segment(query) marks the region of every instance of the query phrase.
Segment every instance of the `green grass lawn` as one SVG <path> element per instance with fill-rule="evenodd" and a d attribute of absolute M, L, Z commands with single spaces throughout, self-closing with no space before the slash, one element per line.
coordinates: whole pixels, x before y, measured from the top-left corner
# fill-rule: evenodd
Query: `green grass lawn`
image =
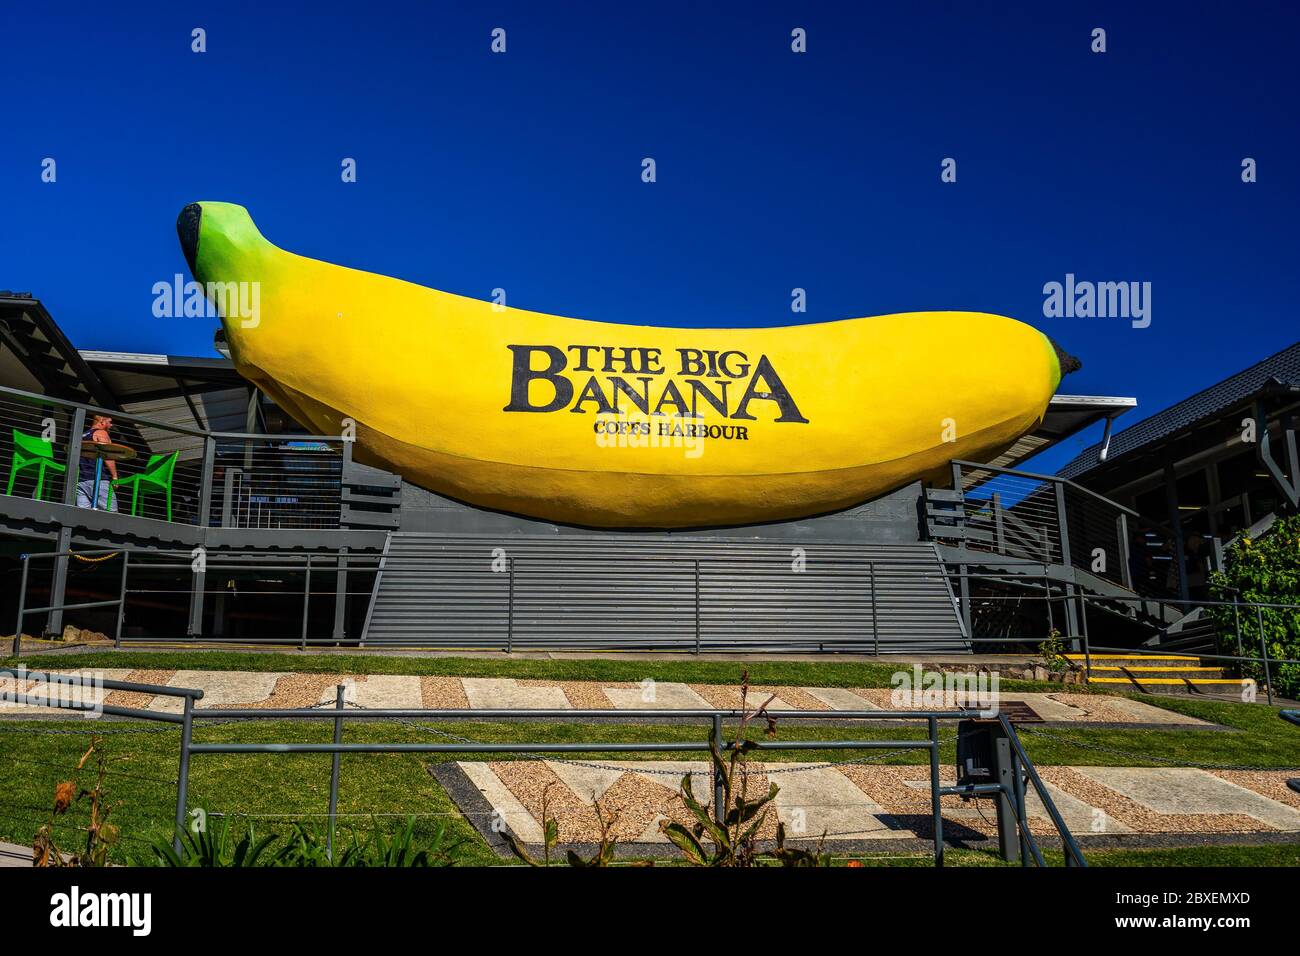
<path fill-rule="evenodd" d="M 192 763 L 190 806 L 232 815 L 240 826 L 250 825 L 259 833 L 284 832 L 295 818 L 319 822 L 328 804 L 329 755 L 195 755 Z M 343 820 L 369 827 L 372 815 L 390 826 L 415 813 L 420 837 L 427 840 L 440 822 L 458 846 L 453 855 L 459 864 L 481 864 L 498 862 L 426 769 L 429 763 L 472 755 L 344 755 L 339 809 Z M 1070 748 L 1064 742 L 1025 735 L 1026 748 L 1036 764 L 1144 765 L 1138 751 L 1163 756 L 1184 753 L 1218 762 L 1257 764 L 1269 757 L 1279 766 L 1300 765 L 1300 737 L 1273 716 L 1271 723 L 1253 716 L 1266 710 L 1236 705 L 1239 732 L 1070 730 L 1051 732 L 1106 747 L 1133 750 L 1130 755 Z M 102 724 L 104 743 L 114 762 L 106 785 L 113 818 L 125 836 L 114 857 L 122 862 L 146 848 L 148 840 L 167 837 L 174 808 L 179 736 L 174 730 L 119 722 Z M 88 743 L 90 731 L 71 721 L 15 721 L 0 725 L 0 761 L 7 769 L 0 779 L 0 839 L 26 844 L 47 816 L 56 782 L 74 777 L 85 787 L 92 779 L 92 770 L 73 771 Z M 690 726 L 521 722 L 450 721 L 428 726 L 481 741 L 609 742 L 702 740 L 703 728 Z M 196 741 L 326 742 L 332 730 L 328 723 L 271 721 L 198 727 Z M 920 739 L 923 733 L 916 728 L 875 728 L 798 725 L 778 725 L 779 740 L 805 740 L 848 735 L 863 739 Z M 349 726 L 347 741 L 426 742 L 445 739 L 406 724 L 374 723 Z M 844 752 L 802 751 L 796 755 L 758 751 L 753 759 L 815 761 L 845 759 Z M 942 763 L 953 764 L 955 727 L 945 730 Z M 889 756 L 888 763 L 922 763 L 927 759 L 921 750 Z M 638 759 L 633 754 L 577 754 L 569 758 L 597 760 Z M 965 865 L 995 865 L 996 859 L 981 854 L 951 861 Z M 65 825 L 60 833 L 66 840 L 75 836 Z M 1219 848 L 1205 848 L 1209 862 Z"/>
<path fill-rule="evenodd" d="M 908 664 L 825 660 L 791 661 L 724 661 L 660 660 L 629 654 L 619 659 L 498 659 L 482 657 L 420 657 L 391 655 L 182 651 L 91 651 L 82 653 L 34 654 L 0 660 L 5 667 L 23 663 L 30 669 L 121 668 L 233 671 L 416 675 L 429 675 L 586 681 L 637 682 L 644 680 L 712 684 L 738 684 L 742 673 L 748 669 L 752 684 L 827 687 L 890 687 L 890 677 Z M 1011 691 L 1060 691 L 1061 684 L 1003 680 L 1000 688 Z M 1087 687 L 1071 687 L 1071 691 L 1088 692 Z"/>
<path fill-rule="evenodd" d="M 196 652 L 103 652 L 25 658 L 31 668 L 111 667 L 532 677 L 551 680 L 665 681 L 734 684 L 746 665 L 755 684 L 826 686 L 887 686 L 896 665 L 853 662 L 740 662 L 628 660 L 513 660 Z M 1022 727 L 1022 739 L 1034 763 L 1121 766 L 1208 764 L 1300 768 L 1300 734 L 1265 705 L 1131 695 L 1144 701 L 1222 725 L 1226 730 L 1120 730 L 1080 725 L 1068 728 Z M 329 755 L 196 755 L 192 766 L 190 806 L 227 814 L 260 833 L 285 832 L 295 818 L 320 822 L 328 804 Z M 426 768 L 432 762 L 458 759 L 456 755 L 347 755 L 342 758 L 341 819 L 369 828 L 372 816 L 394 827 L 408 814 L 417 815 L 419 836 L 427 841 L 438 824 L 445 826 L 458 864 L 499 863 Z M 0 839 L 27 845 L 48 815 L 56 782 L 75 776 L 83 786 L 92 780 L 89 768 L 73 774 L 93 729 L 73 721 L 0 721 Z M 114 761 L 106 790 L 124 837 L 113 856 L 121 863 L 145 850 L 150 840 L 168 838 L 174 806 L 179 734 L 163 726 L 105 722 L 104 742 Z M 704 740 L 703 726 L 596 723 L 489 722 L 465 720 L 431 726 L 482 741 L 605 742 Z M 1296 865 L 1300 846 L 1094 851 L 1088 857 L 1096 865 Z M 198 726 L 196 741 L 327 742 L 330 724 L 298 721 Z M 917 739 L 923 732 L 905 725 L 867 728 L 778 721 L 779 739 Z M 421 742 L 444 739 L 405 724 L 351 724 L 348 741 Z M 795 754 L 758 751 L 753 759 L 814 761 L 846 759 L 844 752 L 806 751 Z M 1001 865 L 988 852 L 952 850 L 948 863 L 965 866 Z M 930 865 L 928 856 L 876 856 L 864 861 L 871 865 Z M 941 762 L 953 765 L 955 725 L 945 728 Z M 927 758 L 921 750 L 888 757 L 890 763 L 923 763 Z M 1061 686 L 1003 682 L 1004 690 L 1062 690 Z M 633 759 L 633 754 L 591 754 L 593 760 Z M 76 837 L 67 822 L 57 831 L 67 842 Z"/>

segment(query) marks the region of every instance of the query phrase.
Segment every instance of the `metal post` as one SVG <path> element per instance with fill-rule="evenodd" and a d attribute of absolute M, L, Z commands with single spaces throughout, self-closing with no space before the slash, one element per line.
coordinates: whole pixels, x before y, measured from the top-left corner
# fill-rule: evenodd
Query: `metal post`
<path fill-rule="evenodd" d="M 336 643 L 344 640 L 346 636 L 345 617 L 347 600 L 348 563 L 348 549 L 345 547 L 340 549 L 337 561 L 337 567 L 333 637 Z"/>
<path fill-rule="evenodd" d="M 27 587 L 30 559 L 30 555 L 25 553 L 20 556 L 21 566 L 21 577 L 18 598 L 17 620 L 11 652 L 12 656 L 17 657 L 21 655 L 21 641 L 24 617 L 25 598 Z"/>
<path fill-rule="evenodd" d="M 1085 661 L 1085 676 L 1090 682 L 1091 676 L 1090 645 L 1090 641 L 1087 617 L 1087 595 L 1080 589 L 1079 595 L 1083 645 Z"/>
<path fill-rule="evenodd" d="M 1018 825 L 1019 838 L 1018 847 L 1019 861 L 1022 867 L 1028 867 L 1030 858 L 1029 840 L 1030 836 L 1024 784 L 1019 757 L 1013 748 L 1009 748 L 1013 785 L 1013 793 Z"/>
<path fill-rule="evenodd" d="M 1176 569 L 1179 592 L 1180 606 L 1186 608 L 1190 600 L 1187 576 L 1185 542 L 1178 502 L 1179 501 L 1176 483 L 1176 476 L 1172 465 L 1166 464 L 1164 470 L 1167 505 L 1171 530 L 1174 536 Z"/>
<path fill-rule="evenodd" d="M 234 488 L 235 477 L 239 476 L 242 484 L 243 469 L 227 466 L 223 482 L 223 489 L 221 519 L 221 527 L 226 528 L 239 527 L 237 501 L 235 497 Z"/>
<path fill-rule="evenodd" d="M 927 720 L 930 739 L 930 761 L 931 795 L 934 836 L 934 854 L 936 867 L 943 867 L 944 860 L 943 828 L 941 810 L 939 756 L 939 740 L 937 719 L 931 715 Z"/>
<path fill-rule="evenodd" d="M 869 562 L 868 566 L 869 574 L 873 643 L 874 648 L 873 652 L 874 656 L 879 657 L 879 637 L 877 611 L 877 596 L 875 583 L 874 562 Z"/>
<path fill-rule="evenodd" d="M 1052 605 L 1051 587 L 1048 567 L 1045 563 L 1043 578 L 1044 582 L 1049 628 L 1049 637 L 1054 630 L 1055 632 L 1054 615 Z"/>
<path fill-rule="evenodd" d="M 1056 508 L 1058 527 L 1058 536 L 1061 552 L 1061 563 L 1066 566 L 1072 566 L 1073 562 L 1071 553 L 1068 526 L 1068 520 L 1065 501 L 1065 488 L 1062 482 L 1054 482 Z"/>
<path fill-rule="evenodd" d="M 513 613 L 514 587 L 514 570 L 515 564 L 513 556 L 507 556 L 508 591 L 508 609 L 506 654 L 512 653 L 514 617 Z"/>
<path fill-rule="evenodd" d="M 68 567 L 70 559 L 67 554 L 71 549 L 71 527 L 61 526 L 58 533 L 56 551 L 60 555 L 53 559 L 53 572 L 50 595 L 50 610 L 45 629 L 49 635 L 61 635 L 63 631 L 63 606 L 65 602 Z"/>
<path fill-rule="evenodd" d="M 70 506 L 76 505 L 76 492 L 80 470 L 80 458 L 83 434 L 86 427 L 86 408 L 78 407 L 74 412 L 70 428 L 64 485 L 63 504 Z"/>
<path fill-rule="evenodd" d="M 994 749 L 994 768 L 1001 791 L 997 795 L 996 814 L 1000 855 L 1005 862 L 1019 862 L 1021 854 L 1018 820 L 1022 820 L 1020 801 L 1015 799 L 1019 772 L 1014 760 L 1010 741 L 1000 727 L 992 731 Z"/>
<path fill-rule="evenodd" d="M 307 555 L 303 601 L 301 645 L 301 650 L 305 651 L 307 647 L 308 621 L 311 590 L 312 564 L 312 554 Z"/>
<path fill-rule="evenodd" d="M 129 551 L 122 549 L 123 562 L 119 593 L 118 612 L 114 643 L 116 649 L 121 649 L 121 640 L 125 614 L 126 589 L 129 564 Z"/>
<path fill-rule="evenodd" d="M 1128 590 L 1133 590 L 1130 548 L 1127 513 L 1121 512 L 1118 517 L 1119 531 L 1119 556 L 1121 564 L 1121 582 Z"/>
<path fill-rule="evenodd" d="M 700 563 L 698 559 L 693 562 L 694 566 L 694 619 L 695 655 L 699 656 L 701 649 L 701 592 Z"/>
<path fill-rule="evenodd" d="M 329 798 L 327 841 L 327 859 L 333 860 L 332 851 L 336 826 L 340 772 L 341 753 L 336 750 L 332 756 L 331 780 Z M 343 727 L 343 718 L 340 714 L 334 721 L 334 734 L 333 741 L 336 745 L 342 743 Z M 345 688 L 342 683 L 336 686 L 336 708 L 340 713 L 344 710 L 345 700 Z"/>
<path fill-rule="evenodd" d="M 994 519 L 995 533 L 995 545 L 997 553 L 1002 554 L 1006 553 L 1005 531 L 1000 493 L 994 492 L 991 498 Z"/>
<path fill-rule="evenodd" d="M 1054 482 L 1059 541 L 1061 552 L 1061 564 L 1066 568 L 1073 568 L 1073 560 L 1068 525 L 1064 482 Z M 1066 636 L 1070 643 L 1071 650 L 1077 653 L 1080 649 L 1079 644 L 1075 605 L 1070 599 L 1074 596 L 1075 590 L 1072 580 L 1069 577 L 1063 587 Z"/>
<path fill-rule="evenodd" d="M 182 841 L 181 836 L 185 823 L 190 755 L 190 747 L 192 736 L 192 722 L 194 701 L 193 697 L 187 695 L 184 699 L 184 704 L 177 792 L 177 799 L 173 847 L 178 857 L 182 851 Z"/>
<path fill-rule="evenodd" d="M 1273 702 L 1271 690 L 1271 673 L 1268 656 L 1267 645 L 1264 634 L 1264 630 L 1262 612 L 1262 605 L 1256 604 L 1259 630 L 1259 637 L 1265 677 L 1267 697 L 1268 704 L 1271 706 Z"/>
<path fill-rule="evenodd" d="M 711 760 L 714 796 L 713 800 L 714 816 L 718 824 L 725 827 L 726 810 L 724 781 L 720 772 L 717 761 Z M 722 718 L 720 714 L 715 713 L 712 718 L 712 723 L 710 737 L 712 745 L 720 756 L 722 753 L 723 732 L 722 727 Z"/>
<path fill-rule="evenodd" d="M 216 444 L 216 439 L 209 434 L 204 440 L 204 453 L 201 476 L 199 507 L 196 523 L 199 527 L 206 527 L 211 524 L 210 515 Z"/>
<path fill-rule="evenodd" d="M 1238 653 L 1238 657 L 1244 657 L 1241 635 L 1239 604 L 1239 598 L 1237 593 L 1234 589 L 1233 596 L 1233 601 L 1236 641 Z"/>
<path fill-rule="evenodd" d="M 187 626 L 187 634 L 191 637 L 198 637 L 202 635 L 206 590 L 207 549 L 205 544 L 199 545 L 197 549 L 201 558 L 198 568 L 192 572 L 189 618 Z"/>
<path fill-rule="evenodd" d="M 967 638 L 973 638 L 973 619 L 971 609 L 969 578 L 969 566 L 963 562 L 959 567 L 959 585 L 961 605 L 962 620 L 965 626 Z"/>

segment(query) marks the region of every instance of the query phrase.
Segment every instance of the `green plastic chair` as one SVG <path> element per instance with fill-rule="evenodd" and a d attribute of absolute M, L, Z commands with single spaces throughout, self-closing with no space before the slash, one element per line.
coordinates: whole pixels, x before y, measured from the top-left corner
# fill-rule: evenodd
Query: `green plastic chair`
<path fill-rule="evenodd" d="M 130 487 L 132 495 L 131 515 L 137 515 L 142 492 L 155 489 L 166 494 L 167 521 L 172 521 L 172 485 L 174 469 L 179 452 L 174 452 L 169 455 L 152 455 L 141 473 L 112 480 L 108 500 L 111 509 L 112 495 L 116 489 Z"/>
<path fill-rule="evenodd" d="M 13 429 L 14 446 L 6 495 L 12 495 L 15 480 L 18 474 L 32 468 L 37 468 L 35 498 L 39 501 L 42 497 L 44 480 L 47 470 L 52 470 L 56 473 L 66 473 L 66 465 L 54 460 L 54 451 L 52 442 Z"/>

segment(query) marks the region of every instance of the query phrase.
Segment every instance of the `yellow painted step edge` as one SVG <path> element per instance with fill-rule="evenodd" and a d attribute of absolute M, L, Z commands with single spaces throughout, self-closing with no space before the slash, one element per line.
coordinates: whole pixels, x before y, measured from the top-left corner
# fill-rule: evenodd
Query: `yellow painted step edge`
<path fill-rule="evenodd" d="M 1088 683 L 1157 684 L 1228 684 L 1241 686 L 1244 679 L 1190 678 L 1183 679 L 1177 678 L 1136 678 L 1132 680 L 1124 678 L 1090 678 Z"/>
<path fill-rule="evenodd" d="M 1148 654 L 1091 654 L 1091 660 L 1124 660 L 1135 659 L 1163 661 L 1175 660 L 1180 661 L 1199 661 L 1200 657 L 1176 655 L 1149 655 Z M 1081 661 L 1085 660 L 1085 655 L 1079 654 L 1065 654 L 1066 659 Z"/>
<path fill-rule="evenodd" d="M 1137 666 L 1105 666 L 1095 665 L 1090 669 L 1094 671 L 1116 671 L 1139 672 L 1167 673 L 1175 671 L 1220 671 L 1221 667 L 1203 666 L 1147 667 Z"/>

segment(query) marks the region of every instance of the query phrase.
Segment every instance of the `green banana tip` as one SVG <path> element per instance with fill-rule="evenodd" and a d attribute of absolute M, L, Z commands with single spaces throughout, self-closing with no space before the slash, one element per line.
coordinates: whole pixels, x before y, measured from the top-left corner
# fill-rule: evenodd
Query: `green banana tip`
<path fill-rule="evenodd" d="M 196 264 L 202 216 L 202 205 L 198 203 L 190 203 L 183 208 L 179 214 L 176 226 L 181 247 L 191 273 L 197 278 Z"/>

